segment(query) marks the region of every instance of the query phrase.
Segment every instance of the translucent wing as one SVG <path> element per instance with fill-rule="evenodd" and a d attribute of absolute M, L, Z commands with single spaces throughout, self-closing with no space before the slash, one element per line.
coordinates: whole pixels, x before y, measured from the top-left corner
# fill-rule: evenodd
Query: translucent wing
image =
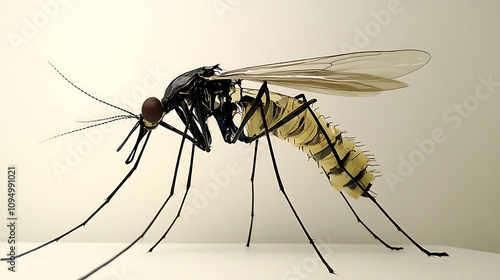
<path fill-rule="evenodd" d="M 410 73 L 424 66 L 430 59 L 430 55 L 426 52 L 419 50 L 397 50 L 393 51 L 368 51 L 290 61 L 243 68 L 223 72 L 208 78 L 212 80 L 227 79 L 261 82 L 266 81 L 271 84 L 302 90 L 328 94 L 348 96 L 361 96 L 374 95 L 382 91 L 406 87 L 406 84 L 394 79 Z"/>

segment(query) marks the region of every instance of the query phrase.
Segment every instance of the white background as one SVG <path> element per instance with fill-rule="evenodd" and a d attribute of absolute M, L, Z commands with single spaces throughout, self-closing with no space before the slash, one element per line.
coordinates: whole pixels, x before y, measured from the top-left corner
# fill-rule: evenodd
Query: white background
<path fill-rule="evenodd" d="M 148 96 L 161 97 L 170 80 L 179 74 L 197 67 L 219 63 L 225 69 L 360 50 L 422 49 L 433 55 L 430 64 L 402 79 L 411 87 L 369 98 L 348 98 L 308 93 L 308 98 L 317 98 L 320 111 L 363 143 L 376 157 L 383 175 L 373 186 L 379 201 L 410 235 L 423 244 L 441 244 L 500 253 L 498 166 L 500 153 L 498 128 L 500 97 L 498 15 L 499 4 L 495 1 L 178 1 L 69 1 L 41 0 L 28 3 L 1 1 L 0 103 L 1 109 L 0 182 L 1 220 L 6 222 L 6 168 L 10 163 L 18 166 L 17 194 L 18 240 L 42 243 L 78 224 L 96 209 L 129 170 L 124 162 L 131 148 L 131 142 L 118 154 L 116 149 L 134 123 L 130 121 L 119 122 L 106 130 L 89 130 L 88 134 L 78 133 L 39 144 L 44 139 L 82 126 L 74 120 L 111 116 L 115 112 L 80 93 L 59 76 L 48 64 L 48 59 L 77 85 L 98 97 L 138 113 L 142 102 Z M 245 243 L 250 215 L 250 180 L 252 148 L 242 144 L 230 146 L 222 141 L 215 122 L 211 122 L 214 149 L 208 154 L 198 151 L 195 159 L 193 191 L 186 201 L 185 210 L 165 242 L 216 242 Z M 154 132 L 138 170 L 108 205 L 84 228 L 67 237 L 66 241 L 99 242 L 130 242 L 141 233 L 169 193 L 180 137 L 161 129 Z M 375 243 L 372 237 L 357 223 L 342 199 L 316 167 L 302 152 L 274 138 L 279 168 L 289 195 L 310 233 L 318 242 L 351 243 Z M 256 178 L 256 211 L 253 242 L 279 242 L 306 243 L 306 239 L 277 187 L 265 141 L 261 141 Z M 367 199 L 352 202 L 364 221 L 388 243 L 401 244 L 408 243 Z M 155 243 L 173 219 L 185 189 L 189 150 L 186 146 L 174 197 L 144 239 Z M 435 130 L 441 131 L 445 140 L 428 145 L 426 153 L 416 143 L 427 143 Z M 176 115 L 164 119 L 180 127 Z M 0 226 L 1 241 L 7 236 L 6 227 Z M 488 89 L 480 79 L 495 81 Z M 287 89 L 273 88 L 289 95 L 297 93 Z M 458 105 L 464 107 L 462 115 L 456 111 Z M 477 89 L 482 95 L 480 100 L 474 95 Z"/>

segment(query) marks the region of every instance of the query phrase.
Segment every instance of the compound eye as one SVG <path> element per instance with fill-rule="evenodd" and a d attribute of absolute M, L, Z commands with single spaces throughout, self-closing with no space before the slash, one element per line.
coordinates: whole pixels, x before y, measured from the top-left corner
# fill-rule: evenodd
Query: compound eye
<path fill-rule="evenodd" d="M 153 97 L 148 97 L 144 102 L 142 106 L 142 115 L 144 119 L 145 120 L 150 123 L 158 123 L 162 117 L 163 115 L 163 108 L 161 103 L 157 98 Z"/>

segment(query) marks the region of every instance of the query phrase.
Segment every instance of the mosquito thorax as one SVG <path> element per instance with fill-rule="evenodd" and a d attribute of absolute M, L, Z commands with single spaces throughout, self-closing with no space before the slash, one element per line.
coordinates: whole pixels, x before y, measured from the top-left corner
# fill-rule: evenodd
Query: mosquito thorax
<path fill-rule="evenodd" d="M 158 122 L 160 121 L 164 114 L 163 108 L 161 102 L 155 97 L 148 97 L 144 102 L 142 106 L 142 113 L 143 121 L 147 129 L 153 129 L 157 127 L 158 126 Z"/>

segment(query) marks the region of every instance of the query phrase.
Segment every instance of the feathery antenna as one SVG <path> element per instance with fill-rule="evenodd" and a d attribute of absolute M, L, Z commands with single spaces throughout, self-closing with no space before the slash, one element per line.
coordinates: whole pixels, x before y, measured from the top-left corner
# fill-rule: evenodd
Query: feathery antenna
<path fill-rule="evenodd" d="M 139 119 L 139 116 L 134 114 L 131 112 L 105 101 L 98 98 L 90 94 L 76 85 L 65 76 L 49 61 L 48 62 L 55 71 L 70 84 L 81 92 L 93 99 L 101 103 L 126 113 L 126 115 L 118 115 L 110 117 L 102 118 L 91 120 L 77 121 L 83 123 L 96 123 L 85 127 L 73 130 L 56 135 L 46 139 L 40 142 L 41 143 L 70 134 L 85 130 L 91 128 L 99 126 L 120 120 L 135 118 L 135 119 Z"/>

